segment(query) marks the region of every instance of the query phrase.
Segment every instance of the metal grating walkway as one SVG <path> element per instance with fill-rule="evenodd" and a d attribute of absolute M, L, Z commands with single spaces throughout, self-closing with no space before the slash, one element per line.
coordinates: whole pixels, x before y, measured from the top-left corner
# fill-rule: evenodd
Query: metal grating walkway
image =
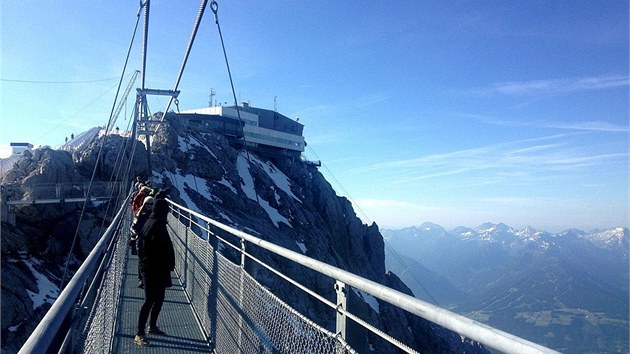
<path fill-rule="evenodd" d="M 133 342 L 136 330 L 139 311 L 144 299 L 144 290 L 137 287 L 138 281 L 137 265 L 138 261 L 137 256 L 132 255 L 128 252 L 119 312 L 111 353 L 206 353 L 210 352 L 210 347 L 193 313 L 191 305 L 186 296 L 179 280 L 173 273 L 172 279 L 173 287 L 167 289 L 165 299 L 158 322 L 159 327 L 166 332 L 168 336 L 147 335 L 147 339 L 151 342 L 150 346 L 140 347 Z"/>

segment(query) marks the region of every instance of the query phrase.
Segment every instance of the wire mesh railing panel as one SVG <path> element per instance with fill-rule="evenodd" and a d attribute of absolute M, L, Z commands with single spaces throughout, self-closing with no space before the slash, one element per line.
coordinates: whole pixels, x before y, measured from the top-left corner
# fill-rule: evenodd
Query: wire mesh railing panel
<path fill-rule="evenodd" d="M 208 334 L 212 326 L 210 317 L 211 309 L 209 294 L 211 294 L 212 280 L 211 275 L 213 272 L 213 264 L 214 260 L 212 247 L 207 242 L 191 232 L 188 239 L 191 250 L 189 257 L 189 267 L 187 271 L 188 282 L 193 286 L 191 293 L 191 298 L 192 304 L 197 312 L 205 332 Z"/>
<path fill-rule="evenodd" d="M 91 307 L 86 306 L 82 311 L 87 311 L 84 315 L 85 321 L 75 321 L 76 330 L 73 348 L 82 348 L 83 353 L 110 353 L 118 314 L 119 303 L 126 265 L 126 252 L 128 248 L 128 238 L 126 233 L 131 223 L 131 213 L 122 219 L 117 231 L 118 237 L 114 237 L 112 254 L 97 291 L 95 299 Z"/>
<path fill-rule="evenodd" d="M 320 327 L 283 302 L 255 280 L 239 266 L 234 264 L 222 256 L 218 254 L 218 278 L 219 288 L 217 294 L 217 309 L 218 313 L 217 334 L 217 352 L 274 353 L 355 353 L 351 348 L 337 340 L 334 334 Z"/>
<path fill-rule="evenodd" d="M 40 183 L 31 185 L 11 184 L 3 184 L 3 191 L 7 196 L 7 200 L 14 201 L 19 200 L 28 201 L 32 201 L 40 199 L 62 199 L 77 198 L 96 197 L 104 197 L 117 196 L 121 193 L 122 183 L 118 182 L 103 182 L 83 183 L 79 182 L 77 183 Z"/>
<path fill-rule="evenodd" d="M 189 228 L 179 220 L 171 215 L 169 217 L 169 226 L 174 233 L 172 236 L 176 258 L 176 268 L 185 291 L 188 295 L 200 323 L 205 333 L 209 336 L 211 327 L 210 311 L 211 309 L 208 303 L 208 295 L 211 291 L 212 280 L 210 276 L 213 272 L 213 250 L 206 240 L 202 239 Z"/>
<path fill-rule="evenodd" d="M 334 334 L 317 325 L 283 302 L 255 280 L 238 265 L 231 262 L 213 249 L 207 240 L 194 233 L 174 217 L 169 217 L 169 224 L 175 234 L 173 240 L 176 246 L 180 276 L 201 323 L 214 345 L 217 353 L 355 353 L 352 349 L 338 341 Z"/>

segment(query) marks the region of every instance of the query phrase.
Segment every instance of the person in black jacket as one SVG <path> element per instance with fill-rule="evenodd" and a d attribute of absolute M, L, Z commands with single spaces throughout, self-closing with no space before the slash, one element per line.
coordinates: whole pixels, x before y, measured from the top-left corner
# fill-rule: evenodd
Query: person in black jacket
<path fill-rule="evenodd" d="M 154 202 L 154 198 L 150 196 L 145 198 L 142 206 L 138 212 L 138 214 L 133 223 L 131 229 L 132 234 L 130 243 L 132 250 L 132 255 L 137 255 L 140 248 L 143 248 L 143 244 L 144 240 L 140 236 L 142 233 L 142 229 L 145 223 L 148 219 L 151 214 L 153 207 Z M 144 284 L 142 278 L 142 271 L 141 262 L 138 262 L 138 288 L 144 288 Z"/>
<path fill-rule="evenodd" d="M 143 241 L 138 253 L 142 276 L 144 282 L 145 300 L 139 313 L 137 333 L 134 339 L 135 343 L 142 346 L 150 344 L 145 337 L 145 326 L 148 318 L 149 322 L 148 334 L 155 334 L 163 335 L 167 334 L 156 325 L 165 295 L 166 288 L 172 286 L 171 279 L 171 272 L 174 268 L 175 262 L 174 249 L 166 227 L 169 208 L 168 202 L 163 199 L 156 199 L 153 206 L 152 212 L 142 229 L 140 237 Z"/>

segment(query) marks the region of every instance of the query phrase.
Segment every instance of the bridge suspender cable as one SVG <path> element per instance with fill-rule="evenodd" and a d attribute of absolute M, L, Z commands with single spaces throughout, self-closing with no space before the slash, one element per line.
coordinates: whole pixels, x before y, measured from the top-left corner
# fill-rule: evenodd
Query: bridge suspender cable
<path fill-rule="evenodd" d="M 202 18 L 207 4 L 207 0 L 202 0 L 200 4 L 199 10 L 193 28 L 185 54 L 174 86 L 173 91 L 177 91 L 179 85 L 190 53 Z M 174 96 L 171 96 L 164 111 L 164 114 L 160 121 L 164 120 L 169 109 L 171 105 L 174 100 Z"/>
<path fill-rule="evenodd" d="M 244 131 L 244 123 L 241 117 L 238 103 L 235 91 L 233 80 L 225 46 L 223 37 L 218 18 L 218 3 L 214 0 L 211 3 L 211 8 L 214 14 L 220 40 L 228 74 L 229 79 L 231 87 L 234 104 L 239 122 L 243 127 L 243 141 L 245 146 L 247 142 Z M 246 147 L 245 147 L 245 151 L 249 166 L 251 164 L 251 160 L 249 152 Z M 261 203 L 260 202 L 258 194 L 254 190 L 255 194 L 257 203 Z"/>
<path fill-rule="evenodd" d="M 239 107 L 237 100 L 232 76 L 222 33 L 218 18 L 218 3 L 214 0 L 211 3 L 211 8 L 214 14 L 217 27 L 221 43 L 225 61 L 231 86 L 234 103 L 239 121 L 242 124 Z M 395 257 L 409 275 L 428 295 L 435 304 L 439 306 L 438 302 L 429 291 L 414 275 L 403 261 L 401 256 L 386 242 L 385 243 L 390 251 Z M 322 166 L 327 170 L 330 175 L 341 188 L 356 207 L 364 216 L 367 220 L 367 216 L 341 184 L 327 167 L 322 162 Z M 249 152 L 245 148 L 246 155 L 249 163 L 251 164 Z M 255 193 L 257 202 L 259 203 L 258 194 Z M 317 155 L 309 145 L 312 152 L 317 156 Z M 245 136 L 243 133 L 243 138 L 246 143 Z M 317 157 L 320 161 L 319 157 Z"/>
<path fill-rule="evenodd" d="M 116 101 L 118 97 L 130 55 L 140 18 L 140 11 L 138 11 L 135 27 L 132 36 L 127 53 L 125 63 L 120 78 L 117 91 L 108 122 L 105 131 L 105 137 L 107 134 L 112 125 L 113 115 L 116 105 Z M 87 206 L 88 201 L 87 198 L 83 205 L 77 226 L 75 232 L 68 256 L 65 263 L 64 270 L 59 286 L 62 291 L 67 274 L 69 265 L 69 264 L 78 236 L 81 223 Z M 93 169 L 91 178 L 88 186 L 87 195 L 89 196 L 91 192 L 91 187 L 96 175 L 96 174 L 102 154 L 105 139 L 103 139 L 100 144 L 95 165 Z"/>
<path fill-rule="evenodd" d="M 393 256 L 395 257 L 399 264 L 403 267 L 405 272 L 409 274 L 413 281 L 419 285 L 436 305 L 441 306 L 435 298 L 431 293 L 416 277 L 409 269 L 409 268 L 402 258 L 384 238 L 383 240 L 385 245 Z M 359 205 L 350 194 L 337 179 L 332 172 L 322 161 L 310 145 L 308 145 L 309 149 L 321 163 L 331 177 L 335 182 L 343 191 L 347 197 L 351 200 L 353 204 L 363 216 L 365 220 L 374 220 L 369 218 L 365 212 L 361 209 Z M 403 273 L 398 275 L 401 277 L 406 273 Z M 419 294 L 415 294 L 416 296 Z"/>

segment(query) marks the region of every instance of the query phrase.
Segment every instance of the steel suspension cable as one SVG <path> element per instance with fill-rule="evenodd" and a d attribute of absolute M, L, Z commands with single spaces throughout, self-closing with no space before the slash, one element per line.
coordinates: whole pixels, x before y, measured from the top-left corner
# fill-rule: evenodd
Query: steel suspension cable
<path fill-rule="evenodd" d="M 112 173 L 109 179 L 110 183 L 117 181 L 121 181 L 121 187 L 119 191 L 119 198 L 113 209 L 112 207 L 112 203 L 108 203 L 106 213 L 106 216 L 109 213 L 110 209 L 115 212 L 120 206 L 120 199 L 123 198 L 123 181 L 128 181 L 128 178 L 122 179 L 120 178 L 120 174 L 123 169 L 123 156 L 127 148 L 129 142 L 129 138 L 124 138 L 123 142 L 118 151 L 116 161 L 112 170 Z M 111 188 L 109 196 L 109 200 L 112 200 L 114 192 Z M 127 161 L 127 166 L 131 167 L 133 159 L 131 158 Z M 130 126 L 133 121 L 129 120 L 126 131 L 129 131 Z M 104 228 L 105 223 L 105 219 L 104 219 L 101 227 Z M 123 175 L 126 176 L 127 174 Z"/>
<path fill-rule="evenodd" d="M 392 255 L 396 258 L 396 261 L 403 267 L 405 272 L 419 285 L 436 305 L 441 306 L 435 298 L 431 293 L 416 277 L 413 272 L 410 271 L 409 268 L 402 258 L 387 241 L 383 238 L 384 243 L 387 247 Z M 335 182 L 342 190 L 348 198 L 356 208 L 362 214 L 366 220 L 371 220 L 354 199 L 337 179 L 330 169 L 324 164 L 316 153 L 310 145 L 308 145 L 309 149 L 316 157 L 320 161 L 321 165 L 325 168 L 328 173 Z M 404 273 L 400 274 L 401 277 Z"/>
<path fill-rule="evenodd" d="M 234 104 L 239 122 L 243 127 L 243 140 L 245 147 L 247 144 L 247 142 L 244 131 L 244 127 L 245 125 L 241 117 L 238 103 L 237 98 L 235 93 L 235 89 L 229 63 L 222 33 L 218 18 L 218 3 L 214 0 L 211 3 L 211 8 L 214 14 L 216 23 L 225 61 L 229 79 L 231 87 Z M 249 152 L 246 147 L 245 149 L 246 157 L 250 166 L 251 164 L 251 160 Z M 258 195 L 254 188 L 257 203 L 261 204 Z"/>
<path fill-rule="evenodd" d="M 123 143 L 118 150 L 115 162 L 109 180 L 110 184 L 116 181 L 121 181 L 120 176 L 120 172 L 122 169 L 122 157 L 129 141 L 125 138 Z M 119 114 L 124 104 L 125 106 L 127 98 L 133 84 L 139 73 L 136 69 L 123 95 L 122 99 L 119 103 L 114 114 L 114 122 L 112 122 L 112 127 L 117 119 Z M 112 213 L 111 217 L 120 204 L 118 201 L 112 209 L 112 203 L 108 203 L 105 215 L 109 215 L 110 209 Z M 109 199 L 111 202 L 114 192 L 113 187 L 109 192 Z M 101 226 L 102 230 L 105 227 L 106 219 L 104 218 Z M 131 119 L 127 126 L 127 132 L 131 123 Z M 122 188 L 119 192 L 119 198 L 122 197 L 121 192 Z"/>
<path fill-rule="evenodd" d="M 136 16 L 137 16 L 136 22 L 129 46 L 126 57 L 125 62 L 119 81 L 118 87 L 105 131 L 105 137 L 107 136 L 113 117 L 113 113 L 115 109 L 118 96 L 127 66 L 140 19 L 140 11 L 144 5 L 141 3 L 140 8 Z M 80 227 L 87 205 L 88 201 L 87 197 L 82 207 L 82 208 L 68 256 L 65 263 L 64 270 L 59 287 L 62 291 L 68 270 L 71 257 L 77 242 Z M 88 185 L 87 196 L 90 195 L 93 181 L 94 181 L 99 164 L 102 155 L 105 139 L 102 139 L 100 145 L 90 181 Z"/>
<path fill-rule="evenodd" d="M 174 86 L 173 91 L 176 91 L 178 88 L 189 56 L 202 18 L 207 4 L 207 0 L 202 0 L 199 9 L 193 28 L 185 54 Z M 160 121 L 164 121 L 167 113 L 175 97 L 171 96 L 164 111 L 164 114 Z"/>

